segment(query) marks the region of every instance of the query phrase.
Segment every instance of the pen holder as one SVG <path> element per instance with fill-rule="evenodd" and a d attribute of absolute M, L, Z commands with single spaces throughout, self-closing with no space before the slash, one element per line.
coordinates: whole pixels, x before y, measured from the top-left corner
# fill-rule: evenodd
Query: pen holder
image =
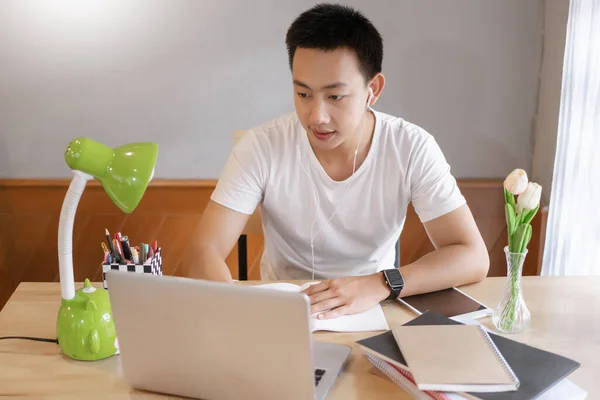
<path fill-rule="evenodd" d="M 114 263 L 108 264 L 102 263 L 102 269 L 103 285 L 104 289 L 108 289 L 106 278 L 106 272 L 111 271 L 116 271 L 134 273 L 142 273 L 156 275 L 162 275 L 162 265 L 161 248 L 159 247 L 153 257 L 142 264 L 122 264 Z"/>

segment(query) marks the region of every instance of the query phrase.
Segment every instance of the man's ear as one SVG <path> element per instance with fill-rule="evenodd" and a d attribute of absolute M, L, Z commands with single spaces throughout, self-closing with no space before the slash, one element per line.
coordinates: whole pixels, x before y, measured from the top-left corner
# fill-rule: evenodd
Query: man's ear
<path fill-rule="evenodd" d="M 369 106 L 373 105 L 381 95 L 385 84 L 385 78 L 382 73 L 378 73 L 373 78 L 369 84 L 370 96 L 368 102 Z"/>

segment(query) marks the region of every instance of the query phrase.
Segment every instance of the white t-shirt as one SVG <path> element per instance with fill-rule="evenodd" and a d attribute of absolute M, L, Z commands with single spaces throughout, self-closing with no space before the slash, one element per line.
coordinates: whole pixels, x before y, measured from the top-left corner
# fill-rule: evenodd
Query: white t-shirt
<path fill-rule="evenodd" d="M 312 279 L 313 260 L 311 245 L 311 225 L 313 221 L 314 278 L 319 279 L 368 274 L 394 267 L 396 244 L 404 224 L 408 203 L 412 203 L 421 221 L 425 222 L 445 214 L 466 203 L 441 150 L 432 136 L 421 128 L 402 119 L 372 110 L 375 116 L 375 127 L 371 147 L 365 159 L 353 176 L 342 182 L 336 182 L 327 175 L 312 150 L 307 135 L 295 112 L 274 119 L 245 133 L 236 145 L 228 159 L 211 198 L 219 204 L 242 213 L 252 214 L 256 207 L 260 207 L 265 246 L 261 261 L 261 279 Z"/>

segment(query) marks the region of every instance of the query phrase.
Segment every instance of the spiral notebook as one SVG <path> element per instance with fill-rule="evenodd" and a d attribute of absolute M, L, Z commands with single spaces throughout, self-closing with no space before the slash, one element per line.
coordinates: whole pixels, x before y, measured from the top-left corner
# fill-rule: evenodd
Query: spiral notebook
<path fill-rule="evenodd" d="M 429 391 L 421 391 L 416 385 L 414 378 L 410 372 L 386 361 L 371 354 L 366 354 L 365 356 L 369 362 L 381 371 L 389 378 L 400 387 L 414 399 L 419 400 L 464 400 L 465 398 L 453 392 Z"/>
<path fill-rule="evenodd" d="M 521 383 L 486 331 L 481 325 L 424 325 L 422 326 L 401 326 L 394 328 L 392 332 L 419 389 L 423 390 L 469 392 L 497 392 L 516 391 Z"/>

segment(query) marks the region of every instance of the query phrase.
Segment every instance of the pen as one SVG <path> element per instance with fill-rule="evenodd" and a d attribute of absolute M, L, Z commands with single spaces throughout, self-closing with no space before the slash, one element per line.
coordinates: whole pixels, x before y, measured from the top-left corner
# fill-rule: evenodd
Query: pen
<path fill-rule="evenodd" d="M 113 239 L 113 248 L 115 249 L 114 254 L 117 255 L 121 255 L 120 247 L 116 239 Z"/>
<path fill-rule="evenodd" d="M 116 245 L 119 249 L 119 251 L 120 255 L 124 255 L 123 252 L 123 250 L 121 242 L 121 234 L 122 233 L 118 232 L 115 234 L 115 238 L 117 242 L 117 245 Z"/>
<path fill-rule="evenodd" d="M 121 244 L 123 251 L 123 257 L 127 260 L 131 260 L 132 255 L 131 250 L 129 245 L 128 236 L 123 236 L 121 239 Z"/>
<path fill-rule="evenodd" d="M 148 252 L 147 256 L 148 260 L 152 259 L 153 255 L 154 257 L 154 252 L 152 247 L 150 247 L 148 251 Z"/>

